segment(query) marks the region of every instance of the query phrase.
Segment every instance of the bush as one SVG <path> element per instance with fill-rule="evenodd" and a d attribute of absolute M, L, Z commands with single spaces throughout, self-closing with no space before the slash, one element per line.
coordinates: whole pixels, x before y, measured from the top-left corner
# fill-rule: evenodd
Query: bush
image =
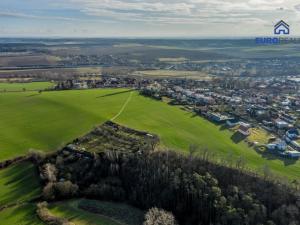
<path fill-rule="evenodd" d="M 78 185 L 74 184 L 70 181 L 66 181 L 62 182 L 59 182 L 55 184 L 55 190 L 56 192 L 59 197 L 67 198 L 72 197 L 76 195 L 79 188 L 78 189 Z"/>
<path fill-rule="evenodd" d="M 147 213 L 145 216 L 145 220 L 144 225 L 176 225 L 177 223 L 173 214 L 164 210 L 156 208 L 151 208 Z"/>
<path fill-rule="evenodd" d="M 55 198 L 55 188 L 53 183 L 49 182 L 43 189 L 42 195 L 43 193 L 43 198 L 46 200 L 54 200 Z"/>

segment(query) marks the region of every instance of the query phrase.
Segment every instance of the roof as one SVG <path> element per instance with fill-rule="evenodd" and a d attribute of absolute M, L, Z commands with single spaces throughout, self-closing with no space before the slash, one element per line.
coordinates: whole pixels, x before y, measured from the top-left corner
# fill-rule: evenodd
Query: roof
<path fill-rule="evenodd" d="M 278 125 L 279 124 L 283 125 L 284 123 L 284 125 L 287 124 L 288 124 L 288 123 L 282 120 L 278 119 L 275 121 Z"/>
<path fill-rule="evenodd" d="M 294 128 L 287 131 L 290 135 L 291 134 L 299 135 L 299 131 L 296 129 Z"/>
<path fill-rule="evenodd" d="M 292 144 L 296 147 L 299 148 L 300 146 L 300 142 L 297 140 L 293 141 L 292 140 Z"/>
<path fill-rule="evenodd" d="M 244 132 L 248 132 L 249 128 L 249 127 L 242 124 L 241 126 L 240 124 L 239 130 Z"/>

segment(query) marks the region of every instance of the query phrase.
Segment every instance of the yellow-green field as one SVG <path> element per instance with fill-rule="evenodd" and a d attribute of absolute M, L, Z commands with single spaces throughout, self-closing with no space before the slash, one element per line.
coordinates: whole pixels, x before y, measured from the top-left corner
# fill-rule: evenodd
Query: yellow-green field
<path fill-rule="evenodd" d="M 184 78 L 208 80 L 212 79 L 213 76 L 210 75 L 206 73 L 199 71 L 189 71 L 181 70 L 183 71 L 175 70 L 146 70 L 142 71 L 137 71 L 132 74 L 136 76 L 153 77 L 160 77 L 165 78 L 163 77 Z"/>
<path fill-rule="evenodd" d="M 159 58 L 158 60 L 161 62 L 174 63 L 172 64 L 181 63 L 187 61 L 188 59 L 184 57 L 176 57 L 172 58 Z"/>
<path fill-rule="evenodd" d="M 54 86 L 54 83 L 46 82 L 32 82 L 30 83 L 0 83 L 0 92 L 20 91 L 34 91 L 43 90 Z"/>
<path fill-rule="evenodd" d="M 58 77 L 56 76 L 63 77 L 82 76 L 89 76 L 87 75 L 95 76 L 99 76 L 102 72 L 102 68 L 100 67 L 78 67 L 74 68 L 59 68 L 39 69 L 26 69 L 10 70 L 6 70 L 0 69 L 0 75 L 4 75 L 2 76 L 5 77 L 10 76 L 15 78 L 10 78 L 10 80 L 21 79 L 19 78 L 25 79 L 23 78 L 31 79 L 35 77 L 39 77 L 39 78 L 44 76 L 49 77 L 49 76 Z M 7 80 L 7 78 L 4 79 Z"/>

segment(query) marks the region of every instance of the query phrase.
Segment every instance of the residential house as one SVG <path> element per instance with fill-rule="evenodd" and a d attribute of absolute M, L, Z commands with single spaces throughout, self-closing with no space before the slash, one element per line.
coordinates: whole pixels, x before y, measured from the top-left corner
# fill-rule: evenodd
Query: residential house
<path fill-rule="evenodd" d="M 276 140 L 278 141 L 268 144 L 267 147 L 270 151 L 271 150 L 285 151 L 287 147 L 287 145 L 285 141 L 281 140 Z"/>
<path fill-rule="evenodd" d="M 240 122 L 240 125 L 238 129 L 238 132 L 245 136 L 249 136 L 251 134 L 250 127 L 251 127 L 250 124 L 244 123 L 245 122 Z"/>
<path fill-rule="evenodd" d="M 286 122 L 280 119 L 276 119 L 278 120 L 275 120 L 275 125 L 278 129 L 282 129 L 290 127 L 288 126 L 290 125 Z"/>
<path fill-rule="evenodd" d="M 231 118 L 233 119 L 228 119 L 226 122 L 227 126 L 232 127 L 233 127 L 239 124 L 239 120 L 235 118 Z"/>

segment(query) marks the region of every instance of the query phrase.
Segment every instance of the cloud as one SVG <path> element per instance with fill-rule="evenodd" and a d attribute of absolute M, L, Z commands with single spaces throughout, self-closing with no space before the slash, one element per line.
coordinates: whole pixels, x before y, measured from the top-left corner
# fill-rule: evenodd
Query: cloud
<path fill-rule="evenodd" d="M 62 17 L 54 16 L 43 16 L 31 14 L 22 13 L 18 12 L 6 11 L 0 11 L 0 17 L 9 18 L 15 18 L 32 19 L 38 19 L 55 20 L 64 20 L 71 21 L 78 20 L 75 18 Z"/>
<path fill-rule="evenodd" d="M 300 24 L 300 5 L 299 0 L 32 0 L 28 1 L 20 0 L 3 0 L 7 3 L 0 2 L 0 18 L 4 18 L 1 23 L 5 27 L 19 29 L 15 20 L 10 20 L 11 24 L 6 24 L 9 18 L 19 18 L 23 25 L 26 21 L 27 27 L 23 29 L 41 29 L 43 25 L 52 27 L 53 30 L 58 30 L 62 23 L 59 21 L 69 21 L 68 26 L 63 26 L 59 32 L 67 30 L 67 27 L 74 29 L 82 30 L 88 28 L 91 34 L 103 32 L 106 35 L 132 34 L 145 33 L 143 34 L 162 33 L 168 34 L 187 35 L 236 35 L 237 32 L 239 35 L 272 34 L 273 25 L 277 22 L 282 19 L 291 25 L 292 31 L 300 33 L 300 29 L 296 31 L 296 24 Z"/>
<path fill-rule="evenodd" d="M 295 10 L 300 11 L 300 4 L 296 4 L 298 5 L 295 5 Z"/>
<path fill-rule="evenodd" d="M 72 5 L 82 10 L 80 11 L 88 16 L 103 18 L 108 18 L 120 21 L 130 21 L 155 23 L 159 22 L 165 24 L 184 23 L 191 24 L 212 23 L 216 22 L 221 23 L 226 23 L 233 20 L 252 23 L 255 22 L 262 22 L 268 20 L 276 20 L 282 18 L 276 18 L 278 11 L 284 11 L 287 17 L 295 16 L 300 7 L 298 1 L 292 0 L 243 0 L 182 0 L 146 0 L 142 1 L 138 0 L 66 0 Z"/>

